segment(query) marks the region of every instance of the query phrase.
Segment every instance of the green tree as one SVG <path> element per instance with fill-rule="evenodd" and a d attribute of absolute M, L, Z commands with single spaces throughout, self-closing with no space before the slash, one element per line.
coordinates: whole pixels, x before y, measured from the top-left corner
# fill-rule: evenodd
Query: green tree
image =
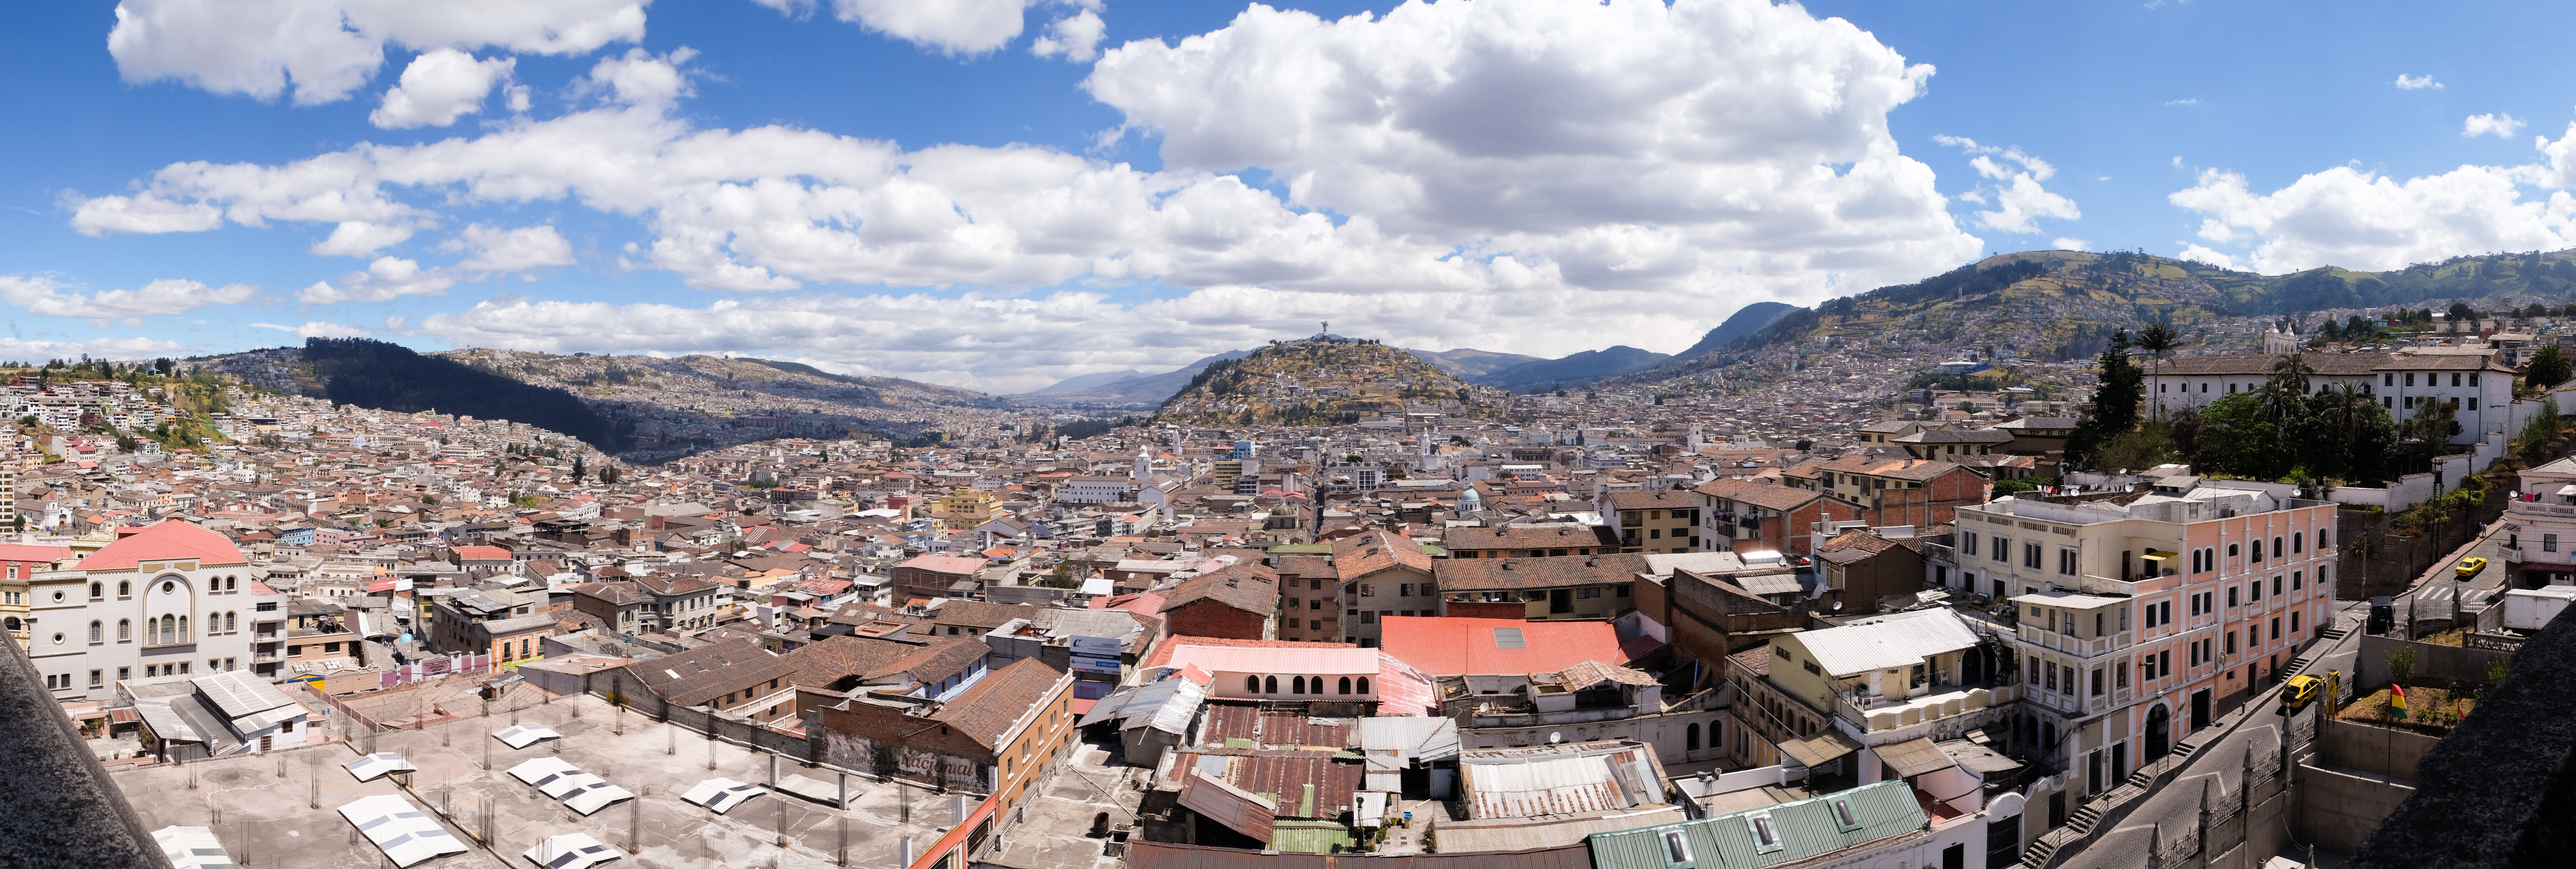
<path fill-rule="evenodd" d="M 2422 440 L 2438 454 L 2457 452 L 2451 445 L 2451 440 L 2462 432 L 2463 428 L 2457 420 L 2458 401 L 2419 401 L 2413 417 L 2399 426 L 2399 433 L 2404 438 Z"/>
<path fill-rule="evenodd" d="M 2182 334 L 2169 323 L 2160 321 L 2149 325 L 2140 331 L 2137 340 L 2137 346 L 2150 354 L 2151 375 L 2160 369 L 2161 360 L 2178 345 Z M 2155 405 L 2157 419 L 2162 417 L 2161 402 Z"/>
<path fill-rule="evenodd" d="M 571 476 L 576 481 L 584 479 L 586 475 L 585 470 L 584 457 L 576 455 L 571 470 Z"/>
<path fill-rule="evenodd" d="M 2206 472 L 2219 472 L 2250 479 L 2270 480 L 2279 477 L 2289 469 L 2291 457 L 2284 448 L 2280 430 L 2271 411 L 2255 391 L 2229 394 L 2202 409 L 2203 427 L 2197 439 L 2196 469 Z"/>
<path fill-rule="evenodd" d="M 2143 397 L 2143 373 L 2128 359 L 2130 345 L 2126 332 L 2114 334 L 2110 345 L 2099 357 L 2099 382 L 2093 398 L 2094 411 L 2079 422 L 2070 433 L 2066 451 L 2066 463 L 2079 470 L 2099 469 L 2102 449 L 2116 438 L 2135 429 L 2139 421 L 2139 406 Z"/>
<path fill-rule="evenodd" d="M 2565 382 L 2576 375 L 2576 367 L 2556 344 L 2548 344 L 2535 353 L 2523 372 L 2524 382 L 2533 388 L 2549 388 Z"/>
<path fill-rule="evenodd" d="M 2554 399 L 2548 399 L 2543 402 L 2537 413 L 2530 419 L 2519 433 L 2514 444 L 2517 454 L 2526 464 L 2537 465 L 2545 459 L 2558 433 L 2559 425 L 2559 409 Z"/>

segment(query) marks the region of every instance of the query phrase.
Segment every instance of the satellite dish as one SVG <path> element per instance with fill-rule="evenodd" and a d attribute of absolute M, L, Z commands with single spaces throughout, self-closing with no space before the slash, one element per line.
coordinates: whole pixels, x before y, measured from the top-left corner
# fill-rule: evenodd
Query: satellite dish
<path fill-rule="evenodd" d="M 1835 601 L 1831 609 L 1834 611 L 1838 611 L 1843 608 L 1843 602 L 1839 601 Z"/>
<path fill-rule="evenodd" d="M 1558 744 L 1563 742 L 1561 732 L 1552 732 L 1549 736 L 1549 742 L 1552 744 Z"/>

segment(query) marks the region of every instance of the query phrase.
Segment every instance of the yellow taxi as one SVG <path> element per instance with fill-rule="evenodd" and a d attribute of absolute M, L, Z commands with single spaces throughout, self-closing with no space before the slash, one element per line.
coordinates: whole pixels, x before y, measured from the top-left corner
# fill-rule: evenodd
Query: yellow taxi
<path fill-rule="evenodd" d="M 2325 683 L 2322 678 L 2314 675 L 2300 675 L 2289 678 L 2281 687 L 2280 697 L 2285 709 L 2293 711 L 2303 708 L 2319 696 Z"/>
<path fill-rule="evenodd" d="M 2455 567 L 2455 579 L 2466 580 L 2472 578 L 2482 571 L 2488 563 L 2488 559 L 2481 557 L 2469 557 L 2460 561 Z"/>

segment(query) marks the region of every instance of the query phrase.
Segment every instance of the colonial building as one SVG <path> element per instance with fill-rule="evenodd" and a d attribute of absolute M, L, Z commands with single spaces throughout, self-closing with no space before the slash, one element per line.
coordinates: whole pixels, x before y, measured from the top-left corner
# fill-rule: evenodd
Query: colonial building
<path fill-rule="evenodd" d="M 116 529 L 119 538 L 65 570 L 39 571 L 27 580 L 30 612 L 22 626 L 30 640 L 29 653 L 58 700 L 107 700 L 113 697 L 115 683 L 127 679 L 249 670 L 263 676 L 275 674 L 285 636 L 283 597 L 257 582 L 243 553 L 222 535 L 183 521 L 167 521 L 151 526 Z"/>
<path fill-rule="evenodd" d="M 2396 420 L 2403 422 L 2436 403 L 2453 404 L 2461 430 L 2452 443 L 2477 443 L 2493 432 L 2514 433 L 2511 411 L 2517 371 L 2484 348 L 2424 348 L 2418 353 L 2309 353 L 2299 357 L 2314 372 L 2307 377 L 2310 391 L 2347 388 L 2377 398 Z M 2147 398 L 2164 411 L 2203 407 L 2230 394 L 2260 390 L 2287 354 L 2226 354 L 2170 358 L 2150 367 L 2153 375 L 2146 378 Z"/>

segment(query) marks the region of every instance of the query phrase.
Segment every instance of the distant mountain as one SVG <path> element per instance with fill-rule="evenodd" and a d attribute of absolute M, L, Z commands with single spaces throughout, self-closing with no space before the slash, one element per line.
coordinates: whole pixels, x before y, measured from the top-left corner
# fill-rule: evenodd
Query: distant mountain
<path fill-rule="evenodd" d="M 1517 365 L 1543 361 L 1540 357 L 1465 348 L 1458 348 L 1445 351 L 1431 351 L 1415 349 L 1407 351 L 1453 375 L 1473 381 L 1477 378 Z"/>
<path fill-rule="evenodd" d="M 1400 415 L 1411 410 L 1434 410 L 1454 419 L 1492 419 L 1510 403 L 1506 392 L 1464 382 L 1413 353 L 1371 341 L 1321 337 L 1269 344 L 1239 359 L 1210 363 L 1156 410 L 1153 421 L 1187 425 L 1340 425 L 1384 415 Z"/>
<path fill-rule="evenodd" d="M 1504 388 L 1517 392 L 1531 392 L 1579 387 L 1604 379 L 1648 368 L 1674 357 L 1627 346 L 1616 346 L 1600 351 L 1584 351 L 1554 360 L 1538 360 L 1501 369 L 1482 376 L 1465 378 L 1474 383 Z"/>
<path fill-rule="evenodd" d="M 334 403 L 406 413 L 433 410 L 443 413 L 524 423 L 574 436 L 603 451 L 614 453 L 633 448 L 633 424 L 606 417 L 567 390 L 536 386 L 450 360 L 420 354 L 396 344 L 365 339 L 310 338 L 301 357 L 322 387 L 322 394 Z"/>
<path fill-rule="evenodd" d="M 1756 332 L 1794 311 L 1799 310 L 1796 306 L 1778 302 L 1765 301 L 1752 303 L 1738 310 L 1719 326 L 1710 330 L 1699 342 L 1672 358 L 1689 359 L 1722 347 L 1738 339 Z"/>
<path fill-rule="evenodd" d="M 1036 392 L 1011 396 L 1011 400 L 1021 404 L 1052 407 L 1076 407 L 1110 409 L 1146 409 L 1154 407 L 1185 388 L 1194 376 L 1215 363 L 1243 358 L 1254 351 L 1236 350 L 1205 357 L 1183 368 L 1159 374 L 1143 375 L 1091 386 L 1071 387 L 1065 385 L 1081 378 L 1072 378 Z"/>
<path fill-rule="evenodd" d="M 1052 385 L 1033 391 L 1037 393 L 1041 393 L 1090 388 L 1148 376 L 1144 372 L 1132 370 L 1106 372 L 1078 375 L 1064 379 Z"/>

